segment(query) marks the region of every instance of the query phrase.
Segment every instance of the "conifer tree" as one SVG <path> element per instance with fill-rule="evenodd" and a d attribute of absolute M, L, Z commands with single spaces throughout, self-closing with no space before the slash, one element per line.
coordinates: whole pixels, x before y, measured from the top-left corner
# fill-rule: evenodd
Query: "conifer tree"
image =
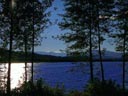
<path fill-rule="evenodd" d="M 110 18 L 113 14 L 112 15 L 112 10 L 114 7 L 114 0 L 104 1 L 106 0 L 95 0 L 94 5 L 95 14 L 93 16 L 95 17 L 95 21 L 93 22 L 95 31 L 97 34 L 96 33 L 97 37 L 97 44 L 99 56 L 101 70 L 101 74 L 102 80 L 103 81 L 105 80 L 104 71 L 102 60 L 102 57 L 103 53 L 102 55 L 101 45 L 105 39 L 105 35 L 108 35 L 110 33 L 109 30 L 109 28 L 112 26 L 109 26 L 111 22 L 110 23 Z"/>
<path fill-rule="evenodd" d="M 68 32 L 60 36 L 60 39 L 64 40 L 65 42 L 69 44 L 68 49 L 69 49 L 71 54 L 77 53 L 78 54 L 84 56 L 89 53 L 90 69 L 90 77 L 93 82 L 94 75 L 93 77 L 93 73 L 92 54 L 92 49 L 96 47 L 95 44 L 95 38 L 93 34 L 94 34 L 92 23 L 93 19 L 93 7 L 92 0 L 67 0 L 69 1 L 65 1 L 65 14 L 61 15 L 63 18 L 62 22 L 59 23 L 59 25 L 62 30 L 66 29 Z"/>
<path fill-rule="evenodd" d="M 7 90 L 8 96 L 10 96 L 10 91 L 11 87 L 10 82 L 11 82 L 10 78 L 11 66 L 12 50 L 16 49 L 20 50 L 19 49 L 25 50 L 26 55 L 27 55 L 27 51 L 31 49 L 35 46 L 40 44 L 41 37 L 41 33 L 47 28 L 48 18 L 49 14 L 46 11 L 48 7 L 50 7 L 51 4 L 53 0 L 41 0 L 43 1 L 35 0 L 34 1 L 28 0 L 1 0 L 0 2 L 1 8 L 0 17 L 1 21 L 1 25 L 0 27 L 2 32 L 1 35 L 6 37 L 0 38 L 2 41 L 3 39 L 3 44 L 7 46 L 9 45 L 10 46 L 9 51 L 9 64 L 8 71 L 7 86 Z M 27 64 L 27 56 L 25 56 L 26 60 L 25 61 Z M 33 1 L 35 6 L 34 8 L 33 6 Z M 34 28 L 34 33 L 33 32 L 33 26 Z M 33 33 L 34 35 L 34 39 L 33 37 Z M 34 24 L 33 22 L 34 19 Z M 13 4 L 13 8 L 12 6 Z M 34 13 L 34 17 L 33 15 Z M 32 11 L 33 10 L 35 11 Z M 33 71 L 32 72 L 33 74 Z"/>
<path fill-rule="evenodd" d="M 115 5 L 117 10 L 114 11 L 115 15 L 114 16 L 115 23 L 112 25 L 116 28 L 113 29 L 117 31 L 116 32 L 114 31 L 112 35 L 112 38 L 113 36 L 115 42 L 116 50 L 122 52 L 123 54 L 122 58 L 123 57 L 122 75 L 122 86 L 124 93 L 125 91 L 126 75 L 126 54 L 128 50 L 128 41 L 127 43 L 128 37 L 128 22 L 127 24 L 128 20 L 128 8 L 127 4 L 128 6 L 128 1 L 126 0 L 119 0 L 121 1 L 116 1 Z"/>
<path fill-rule="evenodd" d="M 98 47 L 99 52 L 101 67 L 102 76 L 102 80 L 104 80 L 104 73 L 102 61 L 101 46 L 102 42 L 105 40 L 104 37 L 105 33 L 109 31 L 108 30 L 106 26 L 108 26 L 108 19 L 111 15 L 111 11 L 113 7 L 113 0 L 75 0 L 67 0 L 69 1 L 65 1 L 65 13 L 61 15 L 63 18 L 62 23 L 61 21 L 59 25 L 62 30 L 67 30 L 68 32 L 61 35 L 60 38 L 61 39 L 67 43 L 69 44 L 68 49 L 71 54 L 82 54 L 87 55 L 87 53 L 89 53 L 90 69 L 91 80 L 93 81 L 94 76 L 93 75 L 93 49 L 97 49 Z"/>

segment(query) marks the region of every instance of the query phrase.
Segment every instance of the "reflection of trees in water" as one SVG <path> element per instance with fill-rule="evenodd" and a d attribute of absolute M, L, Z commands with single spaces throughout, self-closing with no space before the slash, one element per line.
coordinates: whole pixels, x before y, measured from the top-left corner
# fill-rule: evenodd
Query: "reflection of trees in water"
<path fill-rule="evenodd" d="M 1 65 L 0 63 L 0 90 L 4 90 L 5 92 L 6 88 L 7 76 L 7 69 L 6 64 L 2 63 Z"/>

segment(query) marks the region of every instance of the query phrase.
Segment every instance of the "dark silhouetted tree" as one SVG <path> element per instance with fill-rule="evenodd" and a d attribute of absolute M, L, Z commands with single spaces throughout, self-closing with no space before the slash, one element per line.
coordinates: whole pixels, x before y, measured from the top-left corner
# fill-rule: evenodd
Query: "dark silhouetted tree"
<path fill-rule="evenodd" d="M 67 51 L 71 54 L 74 54 L 87 55 L 87 53 L 89 53 L 90 69 L 91 73 L 90 71 L 91 80 L 93 81 L 94 76 L 93 75 L 93 50 L 98 48 L 99 51 L 100 63 L 102 75 L 102 80 L 104 80 L 104 73 L 102 61 L 101 45 L 105 39 L 104 37 L 105 33 L 108 33 L 108 25 L 109 27 L 108 21 L 112 14 L 111 11 L 113 7 L 113 0 L 108 0 L 110 1 L 104 0 L 75 0 L 77 1 L 71 0 L 67 0 L 69 1 L 64 1 L 65 5 L 65 13 L 60 16 L 62 16 L 62 20 L 59 24 L 60 28 L 69 32 L 62 34 L 59 38 L 69 44 L 67 49 L 71 51 Z"/>
<path fill-rule="evenodd" d="M 123 69 L 122 73 L 123 77 L 122 75 L 122 85 L 124 93 L 125 91 L 126 74 L 126 68 L 125 70 L 126 64 L 126 54 L 128 51 L 128 41 L 127 43 L 128 37 L 128 22 L 127 24 L 128 20 L 128 8 L 127 4 L 128 6 L 128 1 L 124 0 L 119 0 L 121 1 L 117 1 L 115 4 L 117 10 L 114 10 L 115 15 L 114 16 L 115 23 L 113 24 L 114 28 L 114 30 L 116 30 L 116 32 L 114 31 L 112 35 L 113 39 L 114 37 L 116 48 L 116 50 L 122 52 L 123 54 L 123 64 L 122 71 Z"/>
<path fill-rule="evenodd" d="M 99 56 L 101 70 L 101 74 L 102 80 L 103 81 L 105 80 L 104 71 L 102 60 L 102 57 L 103 53 L 102 55 L 101 45 L 105 39 L 105 34 L 106 36 L 109 32 L 110 26 L 111 28 L 110 23 L 111 23 L 110 20 L 111 22 L 110 18 L 112 15 L 112 10 L 114 7 L 114 0 L 108 0 L 110 1 L 106 0 L 95 0 L 94 5 L 95 14 L 93 15 L 95 19 L 93 22 L 94 28 L 97 33 L 96 36 L 97 34 L 98 41 L 97 39 L 97 44 Z"/>
<path fill-rule="evenodd" d="M 34 46 L 40 45 L 41 38 L 41 34 L 47 27 L 49 12 L 46 12 L 47 8 L 50 7 L 51 3 L 54 0 L 41 0 L 43 1 L 36 0 L 32 1 L 28 0 L 10 0 L 12 1 L 6 0 L 1 0 L 0 2 L 1 6 L 1 10 L 0 14 L 1 18 L 0 17 L 1 21 L 1 33 L 3 37 L 3 38 L 1 37 L 0 39 L 3 40 L 3 45 L 8 47 L 9 44 L 9 62 L 8 71 L 7 86 L 7 90 L 8 96 L 10 96 L 10 87 L 11 89 L 10 81 L 11 83 L 10 76 L 11 78 L 10 74 L 11 70 L 12 52 L 13 49 L 20 49 L 25 50 L 25 55 L 26 53 L 25 60 L 26 58 L 25 63 L 27 63 L 27 51 L 33 48 L 34 48 Z M 32 71 L 32 80 L 33 78 L 33 70 Z M 33 3 L 34 5 L 36 7 L 33 7 Z M 32 68 L 33 69 L 33 65 Z M 34 51 L 33 52 L 34 54 Z M 26 69 L 26 66 L 25 67 Z"/>
<path fill-rule="evenodd" d="M 89 0 L 67 0 L 69 1 L 65 1 L 65 13 L 61 15 L 63 19 L 62 20 L 59 24 L 60 27 L 63 31 L 64 29 L 68 31 L 67 33 L 61 35 L 60 38 L 61 39 L 65 41 L 65 42 L 69 44 L 68 49 L 70 54 L 78 54 L 84 56 L 88 54 L 89 51 L 90 70 L 90 75 L 92 82 L 94 77 L 93 74 L 93 66 L 92 61 L 93 63 L 92 49 L 96 47 L 95 44 L 95 39 L 93 27 L 93 11 L 94 4 L 93 6 L 92 0 L 91 1 Z"/>
<path fill-rule="evenodd" d="M 32 74 L 31 79 L 33 83 L 33 70 L 34 56 L 34 52 L 35 40 L 37 37 L 36 36 L 40 34 L 38 33 L 37 35 L 36 32 L 42 31 L 43 32 L 47 26 L 47 24 L 49 21 L 48 16 L 49 18 L 49 12 L 47 13 L 46 11 L 48 8 L 49 7 L 53 4 L 51 3 L 55 0 L 43 0 L 39 3 L 35 2 L 35 0 L 33 0 L 32 8 L 33 8 L 32 14 L 33 12 L 32 17 L 32 61 L 31 59 L 32 63 L 31 72 Z M 37 13 L 38 17 L 37 19 L 36 15 Z"/>
<path fill-rule="evenodd" d="M 31 58 L 32 66 L 32 74 L 31 78 L 33 78 L 33 70 L 34 54 L 34 47 L 38 45 L 40 45 L 41 38 L 41 34 L 47 27 L 47 25 L 49 21 L 48 16 L 49 18 L 49 12 L 46 12 L 46 11 L 51 5 L 53 0 L 48 0 L 50 1 L 45 0 L 39 1 L 38 0 L 30 1 L 23 0 L 21 1 L 17 1 L 17 5 L 19 6 L 17 9 L 17 13 L 20 15 L 16 16 L 19 18 L 18 24 L 20 25 L 18 25 L 19 35 L 18 33 L 16 37 L 15 35 L 16 41 L 20 41 L 16 43 L 16 46 L 21 49 L 24 50 L 26 55 L 25 56 L 25 81 L 27 81 L 27 52 L 31 50 L 32 50 L 32 60 Z M 23 6 L 25 7 L 22 7 Z M 32 80 L 33 82 L 33 79 Z"/>

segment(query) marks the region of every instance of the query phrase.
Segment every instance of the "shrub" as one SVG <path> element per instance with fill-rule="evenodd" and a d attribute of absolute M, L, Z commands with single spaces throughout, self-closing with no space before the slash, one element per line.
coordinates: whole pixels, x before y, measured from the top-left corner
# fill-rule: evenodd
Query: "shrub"
<path fill-rule="evenodd" d="M 63 88 L 61 88 L 57 86 L 53 88 L 50 87 L 45 84 L 42 80 L 43 79 L 39 79 L 39 80 L 36 81 L 38 82 L 32 83 L 31 81 L 27 82 L 25 82 L 22 86 L 11 91 L 12 95 L 12 96 L 127 96 L 128 92 L 127 89 L 124 93 L 124 95 L 123 95 L 123 91 L 121 87 L 115 83 L 116 82 L 111 80 L 105 81 L 103 82 L 97 79 L 96 78 L 93 82 L 89 82 L 84 91 L 80 92 L 75 90 L 68 93 L 65 93 Z M 0 91 L 0 96 L 6 96 L 6 93 L 4 91 Z"/>
<path fill-rule="evenodd" d="M 123 91 L 121 87 L 115 83 L 116 82 L 111 80 L 105 81 L 103 82 L 97 79 L 95 80 L 93 81 L 95 82 L 90 82 L 87 86 L 85 91 L 84 92 L 82 96 L 123 96 Z M 124 93 L 127 94 L 127 92 Z"/>
<path fill-rule="evenodd" d="M 31 81 L 27 82 L 26 82 L 19 88 L 13 90 L 12 92 L 12 96 L 64 96 L 64 92 L 63 89 L 57 88 L 59 87 L 52 88 L 46 85 L 42 80 L 43 79 L 39 79 L 38 81 L 37 79 L 37 82 L 33 84 Z"/>

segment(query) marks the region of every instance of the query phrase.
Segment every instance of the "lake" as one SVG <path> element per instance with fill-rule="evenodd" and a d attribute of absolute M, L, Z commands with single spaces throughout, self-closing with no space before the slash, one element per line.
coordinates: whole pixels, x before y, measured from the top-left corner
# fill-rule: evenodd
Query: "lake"
<path fill-rule="evenodd" d="M 80 63 L 68 62 L 54 62 L 56 63 L 50 62 L 45 62 L 41 63 L 35 63 L 34 66 L 34 80 L 36 80 L 40 78 L 44 78 L 43 79 L 49 86 L 54 87 L 57 85 L 63 85 L 66 90 L 83 90 L 89 79 L 90 73 L 89 67 L 89 63 L 79 62 Z M 104 66 L 105 74 L 105 79 L 111 79 L 115 80 L 118 84 L 121 84 L 122 80 L 122 62 L 103 62 Z M 14 88 L 23 83 L 24 77 L 24 63 L 12 63 L 11 68 L 12 66 L 11 75 L 11 88 Z M 95 77 L 101 78 L 100 65 L 100 63 L 99 62 L 95 62 L 93 63 L 94 67 L 94 73 Z M 0 65 L 1 70 L 1 77 L 4 76 L 6 77 L 5 73 L 7 72 L 7 64 L 2 64 L 4 65 Z M 29 62 L 28 64 L 28 78 L 30 78 L 30 68 L 31 64 Z M 126 81 L 127 79 L 128 75 L 127 77 L 126 75 Z M 128 67 L 126 68 L 127 69 L 128 69 Z M 127 72 L 127 70 L 125 71 Z"/>

